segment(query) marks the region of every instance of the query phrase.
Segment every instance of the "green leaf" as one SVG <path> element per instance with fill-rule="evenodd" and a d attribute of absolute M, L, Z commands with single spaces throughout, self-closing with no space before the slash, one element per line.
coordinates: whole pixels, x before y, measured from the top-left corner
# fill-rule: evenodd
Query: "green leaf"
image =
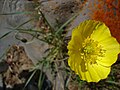
<path fill-rule="evenodd" d="M 16 29 L 17 29 L 26 24 L 35 19 L 33 18 L 31 19 L 30 19 L 17 26 Z"/>
<path fill-rule="evenodd" d="M 39 77 L 38 86 L 39 90 L 42 90 L 43 80 L 44 82 L 45 76 L 42 72 L 41 70 Z"/>
<path fill-rule="evenodd" d="M 13 31 L 10 31 L 6 33 L 2 36 L 0 38 L 1 39 L 5 37 L 11 33 Z"/>

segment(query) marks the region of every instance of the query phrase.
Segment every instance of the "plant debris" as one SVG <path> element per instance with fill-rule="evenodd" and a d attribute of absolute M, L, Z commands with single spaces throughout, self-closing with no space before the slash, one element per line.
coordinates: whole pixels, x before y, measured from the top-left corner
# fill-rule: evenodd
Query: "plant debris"
<path fill-rule="evenodd" d="M 21 46 L 13 45 L 8 51 L 6 55 L 6 62 L 7 62 L 9 66 L 8 65 L 8 70 L 3 74 L 4 82 L 6 86 L 7 87 L 11 88 L 14 87 L 15 84 L 20 84 L 25 83 L 25 80 L 23 79 L 18 78 L 20 77 L 20 73 L 24 71 L 29 71 L 29 68 L 30 70 L 32 66 L 33 68 L 33 64 L 32 62 L 28 57 L 25 52 L 24 48 Z"/>

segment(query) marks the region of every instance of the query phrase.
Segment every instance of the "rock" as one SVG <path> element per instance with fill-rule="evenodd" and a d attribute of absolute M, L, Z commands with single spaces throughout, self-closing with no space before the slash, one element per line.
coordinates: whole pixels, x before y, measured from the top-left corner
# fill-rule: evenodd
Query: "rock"
<path fill-rule="evenodd" d="M 51 1 L 43 2 L 41 6 L 41 10 L 47 19 L 50 24 L 53 28 L 58 29 L 58 27 L 60 27 L 62 25 L 74 15 L 79 12 L 80 12 L 80 11 L 83 7 L 82 8 L 82 4 L 81 0 L 49 0 Z"/>

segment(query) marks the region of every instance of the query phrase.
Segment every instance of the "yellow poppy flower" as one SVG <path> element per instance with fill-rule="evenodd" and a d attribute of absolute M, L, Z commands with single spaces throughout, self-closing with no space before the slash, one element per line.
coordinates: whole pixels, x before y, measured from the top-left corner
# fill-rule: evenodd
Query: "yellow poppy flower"
<path fill-rule="evenodd" d="M 111 69 L 111 65 L 115 63 L 117 59 L 118 55 L 120 52 L 120 45 L 115 38 L 111 36 L 109 29 L 104 23 L 97 21 L 91 20 L 87 20 L 83 22 L 72 31 L 72 36 L 70 42 L 69 42 L 67 47 L 68 49 L 68 56 L 69 54 L 68 64 L 73 71 L 75 71 L 76 75 L 77 73 L 81 79 L 81 80 L 85 80 L 88 82 L 98 82 L 99 80 L 107 78 L 108 74 L 109 74 Z"/>

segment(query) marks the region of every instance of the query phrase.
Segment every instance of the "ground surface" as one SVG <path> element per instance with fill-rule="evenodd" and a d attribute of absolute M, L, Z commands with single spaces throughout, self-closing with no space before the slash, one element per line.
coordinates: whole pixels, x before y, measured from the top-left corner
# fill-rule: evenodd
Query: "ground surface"
<path fill-rule="evenodd" d="M 40 6 L 36 3 L 38 0 L 9 0 L 9 2 L 6 0 L 1 0 L 0 3 L 0 14 L 6 14 L 8 15 L 0 15 L 0 57 L 4 54 L 4 58 L 3 56 L 1 59 L 0 67 L 3 69 L 0 69 L 1 75 L 1 83 L 0 85 L 3 89 L 3 87 L 10 88 L 7 90 L 22 90 L 30 76 L 33 72 L 28 72 L 30 71 L 32 67 L 37 66 L 36 64 L 37 62 L 42 60 L 42 59 L 46 54 L 45 52 L 49 51 L 54 46 L 44 43 L 37 39 L 32 37 L 27 34 L 22 32 L 18 33 L 18 31 L 13 32 L 8 35 L 4 36 L 5 32 L 6 33 L 12 30 L 10 28 L 14 29 L 15 28 L 20 26 L 20 29 L 31 29 L 35 30 L 40 28 L 45 31 L 44 32 L 44 33 L 49 31 L 49 28 L 42 18 L 36 19 L 38 13 L 34 12 L 36 10 L 36 6 Z M 98 83 L 88 83 L 84 81 L 81 81 L 78 76 L 75 75 L 74 72 L 70 72 L 68 67 L 67 64 L 67 60 L 64 56 L 68 56 L 65 54 L 59 62 L 55 61 L 55 62 L 51 60 L 50 64 L 51 66 L 52 67 L 47 67 L 47 69 L 44 74 L 42 70 L 41 65 L 39 69 L 33 77 L 25 90 L 38 90 L 39 77 L 41 72 L 43 73 L 42 79 L 45 75 L 45 77 L 43 85 L 42 90 L 46 90 L 45 88 L 49 88 L 48 90 L 119 90 L 120 86 L 120 58 L 112 67 L 112 69 L 110 74 L 106 80 L 103 80 Z M 61 51 L 64 53 L 67 53 L 66 46 L 65 47 L 63 46 L 68 44 L 67 43 L 69 40 L 69 36 L 71 36 L 71 30 L 81 22 L 84 20 L 89 19 L 88 11 L 88 4 L 92 0 L 88 0 L 89 2 L 84 3 L 82 2 L 86 0 L 40 0 L 38 1 L 43 4 L 40 5 L 41 10 L 51 26 L 51 27 L 55 29 L 55 31 L 68 20 L 77 13 L 79 12 L 78 16 L 66 27 L 64 27 L 66 33 L 65 34 L 64 45 L 61 47 Z M 55 55 L 52 59 L 56 61 L 56 57 L 60 58 L 63 54 L 56 56 L 56 54 L 52 54 Z M 30 11 L 34 13 L 31 14 L 22 14 L 20 13 L 25 11 L 26 12 Z M 36 18 L 33 22 L 29 22 L 28 20 L 32 18 Z M 17 14 L 8 14 L 11 13 L 12 12 L 17 12 Z M 22 25 L 20 25 L 24 23 L 27 21 L 29 23 Z M 56 64 L 57 66 L 57 70 L 56 70 L 55 66 Z M 15 38 L 16 35 L 19 39 Z M 66 67 L 64 67 L 63 69 L 64 63 Z M 5 38 L 1 38 L 3 35 L 4 37 Z M 38 36 L 42 34 L 37 34 Z M 57 41 L 54 43 L 58 43 Z M 2 81 L 3 78 L 3 83 Z"/>

